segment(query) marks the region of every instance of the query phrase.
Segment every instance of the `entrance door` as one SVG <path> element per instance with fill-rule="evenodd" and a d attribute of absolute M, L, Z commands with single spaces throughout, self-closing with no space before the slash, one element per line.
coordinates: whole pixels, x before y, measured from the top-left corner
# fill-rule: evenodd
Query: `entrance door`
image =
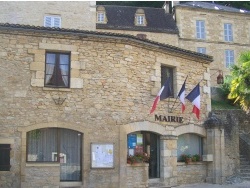
<path fill-rule="evenodd" d="M 130 155 L 138 152 L 137 149 L 141 149 L 138 151 L 146 153 L 150 156 L 149 165 L 149 178 L 159 178 L 160 176 L 160 142 L 159 135 L 155 134 L 155 133 L 143 131 L 138 131 L 140 132 L 135 132 L 131 134 L 128 135 L 128 149 L 131 153 L 128 154 Z"/>
<path fill-rule="evenodd" d="M 159 136 L 155 134 L 151 133 L 149 133 L 150 135 L 150 155 L 149 172 L 149 178 L 159 178 L 160 176 L 159 172 L 161 171 L 159 169 L 160 165 L 160 153 L 159 144 L 160 146 L 159 140 Z"/>

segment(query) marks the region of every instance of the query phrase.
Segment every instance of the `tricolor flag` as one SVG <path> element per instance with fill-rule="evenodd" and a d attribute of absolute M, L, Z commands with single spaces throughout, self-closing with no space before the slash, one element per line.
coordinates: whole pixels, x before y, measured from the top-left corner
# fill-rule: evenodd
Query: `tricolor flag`
<path fill-rule="evenodd" d="M 171 97 L 171 91 L 170 82 L 170 78 L 167 79 L 167 80 L 157 95 L 157 96 L 154 101 L 153 105 L 151 109 L 150 114 L 152 114 L 156 108 L 159 101 L 162 100 L 163 100 L 169 97 L 170 95 Z"/>
<path fill-rule="evenodd" d="M 180 91 L 179 92 L 178 96 L 182 104 L 182 114 L 184 112 L 185 108 L 185 86 L 186 80 L 185 80 L 182 86 Z"/>
<path fill-rule="evenodd" d="M 193 106 L 194 104 L 193 111 L 191 112 L 195 113 L 197 118 L 199 119 L 200 109 L 200 87 L 198 83 L 197 85 L 186 97 L 191 103 L 192 101 Z"/>

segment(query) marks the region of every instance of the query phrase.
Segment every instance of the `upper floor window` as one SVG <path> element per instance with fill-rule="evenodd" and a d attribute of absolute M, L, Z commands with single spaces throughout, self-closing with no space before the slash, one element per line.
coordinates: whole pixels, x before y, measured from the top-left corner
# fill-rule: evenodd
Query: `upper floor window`
<path fill-rule="evenodd" d="M 104 22 L 105 14 L 101 12 L 98 12 L 97 15 L 97 22 Z"/>
<path fill-rule="evenodd" d="M 45 86 L 52 87 L 63 87 L 68 88 L 69 86 L 69 82 L 70 74 L 69 76 L 70 64 L 70 54 L 66 53 L 50 52 L 46 52 L 46 62 L 45 81 Z"/>
<path fill-rule="evenodd" d="M 166 66 L 162 65 L 161 68 L 161 87 L 163 86 L 168 78 L 170 79 L 170 83 L 171 95 L 173 98 L 174 94 L 173 79 L 173 68 L 171 67 Z"/>
<path fill-rule="evenodd" d="M 204 47 L 198 47 L 197 50 L 198 53 L 201 53 L 206 54 L 206 48 Z"/>
<path fill-rule="evenodd" d="M 45 16 L 44 19 L 44 26 L 47 27 L 59 27 L 60 29 L 61 25 L 61 17 L 59 16 Z"/>
<path fill-rule="evenodd" d="M 197 20 L 196 23 L 196 38 L 199 39 L 205 39 L 205 21 Z"/>
<path fill-rule="evenodd" d="M 135 25 L 140 26 L 146 26 L 146 19 L 145 14 L 143 9 L 137 9 L 135 16 Z"/>
<path fill-rule="evenodd" d="M 104 6 L 98 6 L 96 12 L 96 22 L 99 23 L 107 23 L 106 11 Z"/>
<path fill-rule="evenodd" d="M 234 51 L 232 50 L 225 50 L 225 58 L 226 68 L 230 68 L 234 63 Z"/>
<path fill-rule="evenodd" d="M 10 149 L 10 144 L 0 144 L 0 171 L 10 171 L 10 153 L 11 147 Z"/>
<path fill-rule="evenodd" d="M 142 15 L 138 15 L 137 18 L 137 24 L 140 25 L 144 25 L 144 16 Z"/>
<path fill-rule="evenodd" d="M 224 40 L 227 41 L 233 41 L 233 37 L 232 24 L 226 23 L 224 25 Z"/>

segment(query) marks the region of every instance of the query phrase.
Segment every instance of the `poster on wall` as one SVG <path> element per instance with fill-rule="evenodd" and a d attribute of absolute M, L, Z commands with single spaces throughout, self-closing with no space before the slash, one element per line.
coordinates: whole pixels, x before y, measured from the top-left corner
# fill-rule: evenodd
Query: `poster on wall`
<path fill-rule="evenodd" d="M 112 143 L 91 143 L 91 168 L 114 168 L 114 144 Z"/>
<path fill-rule="evenodd" d="M 129 134 L 128 137 L 128 148 L 130 149 L 134 149 L 136 146 L 137 139 L 136 134 Z"/>

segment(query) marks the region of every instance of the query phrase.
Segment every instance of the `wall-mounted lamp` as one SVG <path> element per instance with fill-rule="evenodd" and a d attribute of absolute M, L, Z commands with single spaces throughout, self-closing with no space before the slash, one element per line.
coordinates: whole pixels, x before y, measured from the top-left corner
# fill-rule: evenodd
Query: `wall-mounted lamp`
<path fill-rule="evenodd" d="M 57 97 L 58 98 L 53 98 L 54 101 L 56 105 L 62 105 L 66 99 L 67 98 L 63 98 Z"/>
<path fill-rule="evenodd" d="M 217 77 L 217 84 L 223 84 L 224 82 L 223 72 L 220 70 L 219 71 L 219 75 Z"/>

